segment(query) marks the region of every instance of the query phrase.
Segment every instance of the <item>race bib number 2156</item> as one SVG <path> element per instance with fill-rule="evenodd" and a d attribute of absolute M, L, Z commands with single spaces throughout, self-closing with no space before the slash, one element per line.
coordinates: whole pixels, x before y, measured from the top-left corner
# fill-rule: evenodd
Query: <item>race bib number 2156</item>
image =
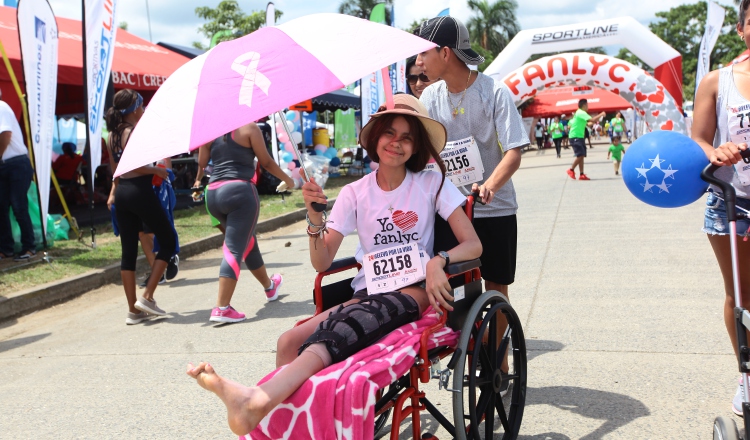
<path fill-rule="evenodd" d="M 483 178 L 484 168 L 479 151 L 478 146 L 473 137 L 469 137 L 464 139 L 456 141 L 448 142 L 440 155 L 446 167 L 446 176 L 457 186 L 462 186 L 481 181 Z M 440 170 L 435 163 L 428 163 L 426 168 L 436 171 Z"/>

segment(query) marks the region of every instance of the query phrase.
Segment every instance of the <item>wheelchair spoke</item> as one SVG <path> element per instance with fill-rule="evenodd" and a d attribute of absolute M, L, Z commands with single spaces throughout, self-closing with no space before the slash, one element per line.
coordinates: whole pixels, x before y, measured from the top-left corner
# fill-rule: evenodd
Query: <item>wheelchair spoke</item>
<path fill-rule="evenodd" d="M 495 399 L 495 406 L 499 416 L 502 425 L 505 432 L 509 432 L 510 429 L 504 405 L 502 398 Z"/>
<path fill-rule="evenodd" d="M 499 400 L 499 395 L 494 392 L 494 389 L 490 389 L 489 395 L 488 404 L 485 411 L 485 440 L 492 440 L 494 431 L 494 418 L 495 404 L 496 400 Z"/>

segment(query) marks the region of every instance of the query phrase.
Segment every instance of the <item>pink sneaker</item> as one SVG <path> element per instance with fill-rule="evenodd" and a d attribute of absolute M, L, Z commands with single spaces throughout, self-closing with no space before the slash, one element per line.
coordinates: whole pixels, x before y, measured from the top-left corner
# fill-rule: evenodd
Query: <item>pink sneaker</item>
<path fill-rule="evenodd" d="M 230 305 L 225 311 L 216 306 L 212 311 L 209 321 L 225 323 L 233 323 L 240 322 L 245 320 L 245 314 L 241 313 L 237 311 Z"/>
<path fill-rule="evenodd" d="M 272 287 L 265 291 L 266 296 L 268 301 L 274 301 L 278 299 L 278 292 L 283 282 L 283 277 L 279 274 L 275 274 L 270 277 L 272 283 Z"/>

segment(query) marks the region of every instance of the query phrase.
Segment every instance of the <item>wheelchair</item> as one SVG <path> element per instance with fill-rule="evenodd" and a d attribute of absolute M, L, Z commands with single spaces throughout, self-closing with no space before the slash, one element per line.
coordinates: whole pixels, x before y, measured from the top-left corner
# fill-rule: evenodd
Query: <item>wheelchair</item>
<path fill-rule="evenodd" d="M 375 437 L 379 436 L 392 415 L 390 440 L 398 440 L 400 426 L 406 418 L 411 417 L 413 440 L 435 438 L 428 434 L 421 435 L 420 412 L 427 410 L 455 440 L 500 438 L 506 440 L 517 438 L 522 420 L 526 395 L 527 365 L 526 349 L 522 326 L 519 318 L 505 296 L 496 291 L 482 292 L 480 261 L 476 260 L 448 264 L 445 270 L 455 296 L 464 298 L 450 303 L 455 310 L 443 313 L 438 323 L 422 333 L 420 346 L 416 359 L 409 372 L 378 393 L 375 409 Z M 354 293 L 350 278 L 324 285 L 323 281 L 328 276 L 351 270 L 359 270 L 362 266 L 352 257 L 335 260 L 328 269 L 316 276 L 313 292 L 316 315 L 351 299 Z M 428 399 L 419 386 L 427 383 L 432 379 L 438 379 L 440 389 L 451 393 L 453 424 Z M 458 243 L 447 222 L 436 215 L 434 252 L 451 249 Z M 455 331 L 462 331 L 456 346 L 439 346 L 427 351 L 427 343 L 429 336 L 447 325 Z M 468 196 L 465 208 L 468 217 L 472 219 L 475 196 Z M 440 369 L 440 361 L 449 357 L 446 369 Z M 508 325 L 500 336 L 498 330 L 506 321 Z M 508 372 L 502 367 L 507 352 Z M 302 325 L 308 318 L 297 323 Z"/>

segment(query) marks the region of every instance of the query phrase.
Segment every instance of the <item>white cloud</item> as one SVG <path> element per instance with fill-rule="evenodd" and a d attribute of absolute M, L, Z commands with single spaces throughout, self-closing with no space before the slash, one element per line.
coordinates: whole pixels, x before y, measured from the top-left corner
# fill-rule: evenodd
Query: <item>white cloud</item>
<path fill-rule="evenodd" d="M 698 0 L 628 0 L 624 1 L 600 0 L 547 0 L 541 1 L 519 0 L 518 19 L 523 29 L 529 29 L 630 15 L 644 24 L 654 21 L 656 12 L 663 11 L 680 4 L 694 3 Z M 194 41 L 207 41 L 196 31 L 203 22 L 195 16 L 194 9 L 200 6 L 216 7 L 220 0 L 147 0 L 150 9 L 152 38 L 154 42 L 162 41 L 188 46 Z M 474 14 L 469 10 L 466 0 L 395 0 L 396 27 L 406 28 L 415 20 L 435 16 L 445 8 L 449 7 L 452 15 L 465 22 Z M 284 12 L 281 23 L 297 17 L 318 12 L 337 12 L 341 0 L 275 0 L 276 8 Z M 147 40 L 149 36 L 148 22 L 146 14 L 146 0 L 119 0 L 117 22 L 128 22 L 129 32 Z M 81 19 L 81 2 L 69 0 L 49 0 L 55 13 L 59 17 Z M 265 9 L 267 0 L 240 1 L 246 12 Z"/>

